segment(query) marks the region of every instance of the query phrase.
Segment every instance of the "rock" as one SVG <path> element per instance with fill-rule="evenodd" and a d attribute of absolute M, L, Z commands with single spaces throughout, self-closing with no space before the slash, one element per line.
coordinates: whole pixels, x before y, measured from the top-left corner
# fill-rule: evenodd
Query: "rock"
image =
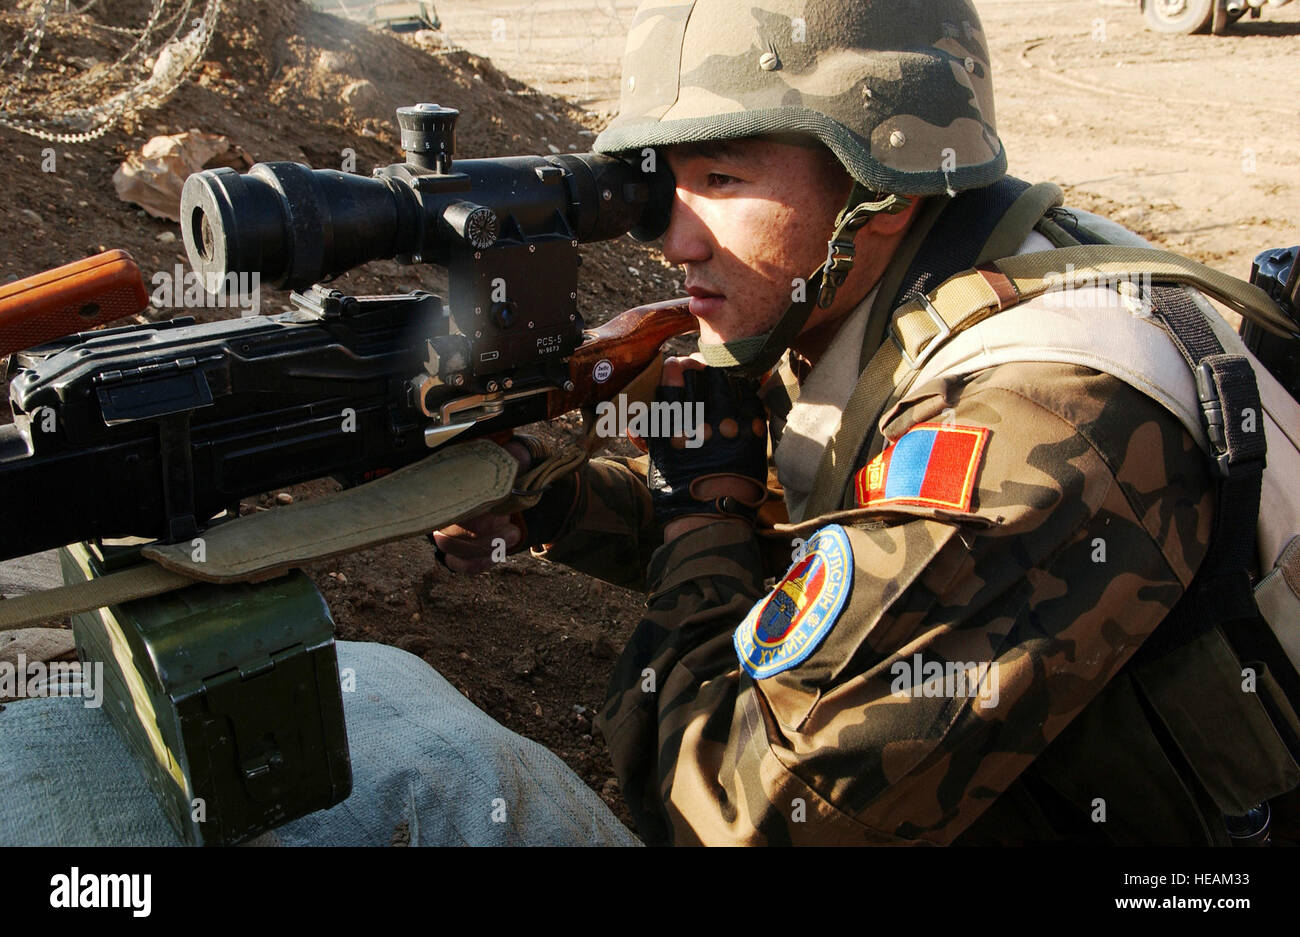
<path fill-rule="evenodd" d="M 72 630 L 33 627 L 18 629 L 0 633 L 0 662 L 16 665 L 20 652 L 26 662 L 72 659 L 75 655 L 75 644 Z"/>
<path fill-rule="evenodd" d="M 615 778 L 611 777 L 606 780 L 602 786 L 601 793 L 603 797 L 609 798 L 618 797 L 620 790 L 619 781 Z"/>
<path fill-rule="evenodd" d="M 44 222 L 41 216 L 36 212 L 30 209 L 21 209 L 18 214 L 26 223 L 38 226 L 42 226 Z"/>
<path fill-rule="evenodd" d="M 550 152 L 554 154 L 557 154 L 561 152 L 560 148 L 553 144 L 548 143 L 547 145 Z"/>
<path fill-rule="evenodd" d="M 359 61 L 353 53 L 328 50 L 322 50 L 317 59 L 317 65 L 321 70 L 341 74 L 355 74 L 359 69 Z"/>
<path fill-rule="evenodd" d="M 361 119 L 370 118 L 379 121 L 392 119 L 393 109 L 388 106 L 378 89 L 371 81 L 365 79 L 351 82 L 342 89 L 341 96 L 342 100 L 352 111 L 355 116 Z"/>
<path fill-rule="evenodd" d="M 131 152 L 114 173 L 113 184 L 118 197 L 123 201 L 140 206 L 147 214 L 179 222 L 180 193 L 184 183 L 190 175 L 203 169 L 229 167 L 242 171 L 251 167 L 252 161 L 240 147 L 220 135 L 189 131 L 183 133 L 153 137 L 137 151 Z"/>
<path fill-rule="evenodd" d="M 393 642 L 394 646 L 421 657 L 433 649 L 435 642 L 429 636 L 407 634 L 399 637 Z"/>
<path fill-rule="evenodd" d="M 176 234 L 171 231 L 164 231 L 155 236 L 158 242 L 166 244 L 173 243 L 177 240 Z"/>
<path fill-rule="evenodd" d="M 537 668 L 536 656 L 532 648 L 525 648 L 511 660 L 511 671 L 515 676 L 526 679 L 532 676 Z"/>
<path fill-rule="evenodd" d="M 280 492 L 275 495 L 275 500 L 277 504 L 284 505 L 288 505 L 294 502 L 293 496 L 287 492 Z"/>

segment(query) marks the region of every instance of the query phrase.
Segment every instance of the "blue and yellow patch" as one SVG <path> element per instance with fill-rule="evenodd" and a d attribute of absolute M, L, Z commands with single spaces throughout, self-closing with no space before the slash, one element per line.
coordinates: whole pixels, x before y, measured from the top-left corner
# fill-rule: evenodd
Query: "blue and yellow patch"
<path fill-rule="evenodd" d="M 769 677 L 798 665 L 812 653 L 829 632 L 842 611 L 851 590 L 853 571 L 851 546 L 844 528 L 838 525 L 830 525 L 817 531 L 806 543 L 804 557 L 795 563 L 767 597 L 754 606 L 735 632 L 733 642 L 743 670 L 756 679 Z"/>
<path fill-rule="evenodd" d="M 990 431 L 984 428 L 922 422 L 911 428 L 858 472 L 854 481 L 857 507 L 902 504 L 970 512 L 976 476 Z"/>

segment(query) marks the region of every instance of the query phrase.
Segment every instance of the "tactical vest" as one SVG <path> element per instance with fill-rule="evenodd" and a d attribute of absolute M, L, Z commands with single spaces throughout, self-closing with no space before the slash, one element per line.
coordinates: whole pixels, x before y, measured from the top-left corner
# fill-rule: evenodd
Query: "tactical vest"
<path fill-rule="evenodd" d="M 796 530 L 854 518 L 853 471 L 884 448 L 875 425 L 908 390 L 940 377 L 959 377 L 1012 360 L 1079 364 L 1115 376 L 1160 403 L 1183 425 L 1214 464 L 1219 481 L 1213 531 L 1207 556 L 1182 599 L 1122 670 L 957 842 L 1069 840 L 1132 843 L 1229 843 L 1227 823 L 1300 786 L 1300 500 L 1292 489 L 1300 473 L 1300 404 L 1254 359 L 1236 334 L 1191 285 L 1206 290 L 1249 318 L 1284 324 L 1265 293 L 1252 286 L 1161 250 L 1106 220 L 1060 209 L 1060 189 L 1007 178 L 992 186 L 925 204 L 882 278 L 864 335 L 859 381 L 829 444 Z M 1094 311 L 1072 331 L 1053 321 L 1050 335 L 1023 303 L 1057 285 L 1102 277 L 1136 280 L 1146 273 L 1158 285 L 1146 296 Z M 782 363 L 786 408 L 777 400 L 773 434 L 799 391 L 786 363 Z M 1012 256 L 1033 230 L 1045 235 L 1057 250 Z M 1129 311 L 1142 300 L 1149 315 Z"/>

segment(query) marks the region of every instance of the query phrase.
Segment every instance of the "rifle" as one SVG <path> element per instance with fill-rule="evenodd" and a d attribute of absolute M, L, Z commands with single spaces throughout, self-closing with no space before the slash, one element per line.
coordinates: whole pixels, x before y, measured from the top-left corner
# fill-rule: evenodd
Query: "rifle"
<path fill-rule="evenodd" d="M 665 339 L 696 328 L 685 298 L 630 309 L 596 330 L 587 330 L 577 308 L 578 245 L 626 234 L 652 239 L 666 224 L 672 176 L 596 154 L 452 161 L 456 110 L 424 105 L 397 111 L 407 160 L 366 178 L 284 162 L 257 164 L 244 176 L 226 168 L 192 175 L 182 191 L 182 233 L 191 263 L 205 290 L 220 297 L 256 290 L 262 280 L 292 289 L 290 313 L 197 324 L 192 317 L 75 334 L 20 351 L 11 360 L 13 426 L 0 427 L 0 560 L 57 547 L 67 590 L 109 586 L 69 605 L 79 658 L 102 671 L 109 717 L 183 842 L 233 843 L 348 797 L 352 778 L 329 608 L 294 560 L 226 579 L 140 562 L 141 546 L 102 543 L 121 536 L 155 539 L 188 557 L 190 539 L 218 552 L 224 535 L 240 531 L 221 562 L 199 564 L 228 571 L 279 532 L 258 539 L 259 521 L 308 517 L 309 532 L 288 539 L 316 548 L 342 529 L 363 531 L 357 549 L 377 526 L 374 515 L 341 498 L 358 494 L 390 511 L 401 536 L 425 522 L 420 493 L 443 487 L 455 498 L 428 497 L 444 515 L 463 489 L 502 498 L 512 490 L 513 459 L 486 484 L 447 464 L 475 447 L 447 443 L 492 435 L 611 399 L 652 366 Z M 389 257 L 448 268 L 448 301 L 424 291 L 385 296 L 350 296 L 319 282 L 370 260 Z M 240 498 L 330 475 L 353 487 L 342 495 L 235 520 Z M 53 592 L 0 602 L 0 629 L 22 624 Z M 101 294 L 84 274 L 58 280 L 57 295 Z"/>
<path fill-rule="evenodd" d="M 577 308 L 578 245 L 630 233 L 644 240 L 658 236 L 666 223 L 672 175 L 597 154 L 453 161 L 455 109 L 420 105 L 397 110 L 408 161 L 376 170 L 373 179 L 285 162 L 258 163 L 245 176 L 226 168 L 190 176 L 182 192 L 182 232 L 189 260 L 208 291 L 219 295 L 264 280 L 293 290 L 291 312 L 197 325 L 192 318 L 79 333 L 17 353 L 11 365 L 12 426 L 0 427 L 0 561 L 77 541 L 133 536 L 173 543 L 188 540 L 243 497 L 330 475 L 353 486 L 417 461 L 451 440 L 491 435 L 612 398 L 656 358 L 665 339 L 695 328 L 685 298 L 638 307 L 589 332 Z M 448 268 L 449 302 L 423 291 L 388 296 L 349 296 L 319 282 L 371 260 L 394 257 L 401 263 L 436 263 Z"/>

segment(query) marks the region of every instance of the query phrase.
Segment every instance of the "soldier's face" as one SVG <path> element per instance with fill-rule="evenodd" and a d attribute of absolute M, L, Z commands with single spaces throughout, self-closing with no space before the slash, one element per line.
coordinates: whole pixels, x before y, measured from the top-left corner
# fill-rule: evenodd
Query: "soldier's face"
<path fill-rule="evenodd" d="M 809 278 L 825 259 L 827 241 L 836 216 L 848 194 L 851 180 L 825 150 L 764 139 L 748 139 L 722 143 L 681 145 L 666 149 L 666 159 L 676 178 L 676 196 L 662 248 L 667 261 L 684 267 L 691 311 L 700 321 L 701 341 L 715 343 L 761 334 L 774 326 L 791 302 L 795 278 Z"/>

